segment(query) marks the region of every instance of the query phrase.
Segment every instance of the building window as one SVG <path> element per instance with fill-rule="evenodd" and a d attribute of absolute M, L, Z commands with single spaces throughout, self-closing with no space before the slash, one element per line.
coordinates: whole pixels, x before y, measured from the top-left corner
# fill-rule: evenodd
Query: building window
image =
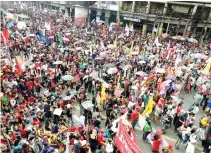
<path fill-rule="evenodd" d="M 144 2 L 136 1 L 135 7 L 135 11 L 134 9 L 135 13 L 146 13 L 146 9 L 147 9 L 148 2 Z"/>
<path fill-rule="evenodd" d="M 122 9 L 123 11 L 127 11 L 131 12 L 132 10 L 132 3 L 134 2 L 130 1 L 123 1 L 122 4 Z"/>
<path fill-rule="evenodd" d="M 162 14 L 163 12 L 163 11 L 165 4 L 159 3 L 151 3 L 150 5 L 150 9 L 149 13 L 152 14 Z"/>

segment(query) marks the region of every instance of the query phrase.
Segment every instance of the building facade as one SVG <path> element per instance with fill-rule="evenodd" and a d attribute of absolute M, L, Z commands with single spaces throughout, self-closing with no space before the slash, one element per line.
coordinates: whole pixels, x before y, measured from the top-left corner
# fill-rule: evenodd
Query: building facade
<path fill-rule="evenodd" d="M 171 35 L 177 35 L 192 36 L 201 39 L 207 39 L 211 38 L 211 3 L 207 2 L 172 2 L 144 1 L 124 1 L 120 3 L 120 19 L 124 21 L 124 22 L 128 22 L 133 23 L 135 27 L 141 28 L 143 36 L 150 32 L 155 31 L 159 35 L 162 33 L 167 33 Z"/>
<path fill-rule="evenodd" d="M 110 22 L 122 22 L 124 27 L 127 24 L 133 24 L 134 28 L 142 30 L 142 35 L 145 35 L 154 31 L 156 35 L 160 36 L 161 33 L 166 33 L 172 36 L 177 35 L 192 36 L 202 40 L 207 39 L 211 39 L 211 2 L 202 1 L 198 2 L 194 1 L 184 2 L 175 2 L 143 1 L 85 1 L 74 1 L 76 2 L 70 1 L 24 1 L 15 2 L 16 3 L 28 3 L 29 6 L 35 6 L 41 9 L 47 9 L 59 12 L 67 16 L 71 16 L 75 21 L 84 21 L 88 22 L 94 19 L 97 21 L 103 20 L 107 26 Z M 6 1 L 5 4 L 9 4 Z"/>

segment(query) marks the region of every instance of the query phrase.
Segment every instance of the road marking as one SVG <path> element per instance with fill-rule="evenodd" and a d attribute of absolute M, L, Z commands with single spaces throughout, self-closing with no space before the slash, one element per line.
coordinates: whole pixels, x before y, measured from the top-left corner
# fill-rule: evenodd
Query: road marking
<path fill-rule="evenodd" d="M 169 137 L 165 135 L 163 135 L 164 138 L 169 141 L 176 143 L 178 141 L 176 139 Z M 196 149 L 200 151 L 203 151 L 203 148 L 198 146 L 196 146 Z M 143 130 L 139 127 L 135 127 L 136 130 L 141 131 Z"/>

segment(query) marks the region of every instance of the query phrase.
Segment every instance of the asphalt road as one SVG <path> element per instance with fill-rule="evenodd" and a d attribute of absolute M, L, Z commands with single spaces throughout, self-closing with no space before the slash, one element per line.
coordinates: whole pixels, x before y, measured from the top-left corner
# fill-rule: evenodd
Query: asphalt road
<path fill-rule="evenodd" d="M 142 140 L 142 133 L 140 128 L 138 124 L 137 125 L 135 131 L 136 136 L 140 147 L 144 153 L 151 153 L 151 146 L 149 143 Z M 182 92 L 180 96 L 182 98 L 184 98 L 184 104 L 183 108 L 184 110 L 188 110 L 188 109 L 192 103 L 194 94 L 194 92 L 187 94 L 183 92 Z M 163 135 L 167 142 L 175 144 L 175 143 L 177 139 L 177 135 L 174 132 L 173 127 L 172 125 L 171 129 L 168 129 L 167 133 L 164 135 Z M 204 113 L 200 108 L 200 111 L 196 114 L 195 118 L 195 125 L 198 126 L 199 124 L 199 120 L 204 114 Z M 174 148 L 174 152 L 177 153 L 185 153 L 185 146 L 181 144 L 180 147 L 180 149 L 178 150 Z M 200 153 L 202 152 L 201 147 L 201 142 L 198 142 L 197 145 L 197 149 L 196 147 L 195 153 Z M 162 125 L 159 121 L 156 125 L 152 124 L 153 128 L 158 129 L 162 129 Z M 80 113 L 80 107 L 78 106 L 76 106 L 76 111 L 74 112 L 77 117 L 79 117 Z M 27 65 L 29 66 L 31 61 L 30 59 L 25 62 L 24 63 L 25 67 Z M 102 128 L 106 128 L 104 127 L 105 123 L 105 120 L 102 120 L 101 123 Z M 76 121 L 74 124 L 74 125 L 79 126 L 79 123 Z M 105 112 L 102 112 L 102 115 L 105 116 Z M 89 95 L 89 99 L 90 98 L 93 96 Z"/>

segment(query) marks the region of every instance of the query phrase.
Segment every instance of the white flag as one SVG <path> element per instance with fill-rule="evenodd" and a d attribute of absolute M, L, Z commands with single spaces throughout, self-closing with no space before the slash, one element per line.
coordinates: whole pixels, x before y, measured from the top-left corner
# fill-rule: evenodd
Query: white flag
<path fill-rule="evenodd" d="M 45 26 L 46 30 L 51 30 L 50 23 L 45 22 Z"/>
<path fill-rule="evenodd" d="M 129 31 L 133 32 L 134 31 L 133 24 L 129 29 Z"/>
<path fill-rule="evenodd" d="M 155 40 L 156 45 L 158 42 L 159 44 L 158 36 Z"/>
<path fill-rule="evenodd" d="M 126 25 L 125 29 L 126 33 L 126 36 L 129 36 L 129 28 L 127 24 Z"/>

